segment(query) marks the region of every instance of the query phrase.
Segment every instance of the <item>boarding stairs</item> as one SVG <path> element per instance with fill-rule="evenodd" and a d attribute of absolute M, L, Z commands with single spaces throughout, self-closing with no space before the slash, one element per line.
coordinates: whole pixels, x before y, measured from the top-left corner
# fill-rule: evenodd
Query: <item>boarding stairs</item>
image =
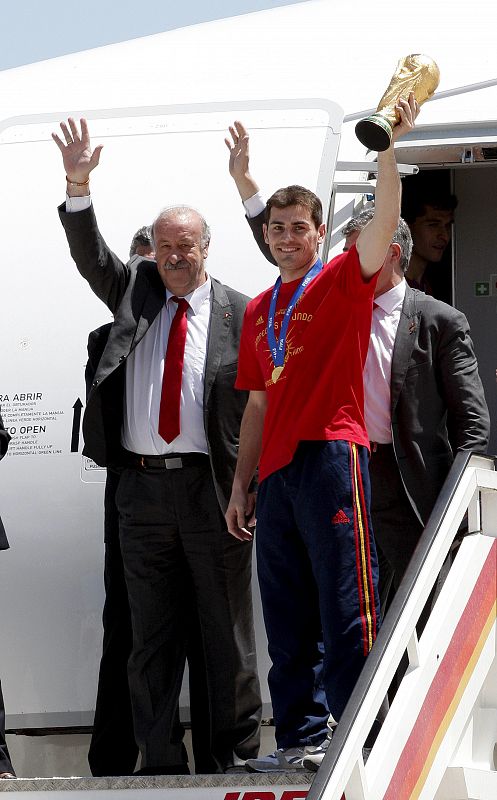
<path fill-rule="evenodd" d="M 169 800 L 315 800 L 497 800 L 497 670 L 496 643 L 497 555 L 497 473 L 494 458 L 459 452 L 405 576 L 389 610 L 372 651 L 338 726 L 320 770 L 314 775 L 307 773 L 271 775 L 181 776 L 112 778 L 61 778 L 0 781 L 0 793 L 12 794 L 12 800 L 147 800 L 154 798 Z M 405 654 L 408 664 L 366 763 L 363 755 L 369 733 Z M 434 587 L 439 586 L 441 573 L 445 579 L 420 637 L 416 635 L 416 625 Z M 466 516 L 467 532 L 462 538 L 458 532 Z"/>
<path fill-rule="evenodd" d="M 459 452 L 408 569 L 389 610 L 372 651 L 338 727 L 322 765 L 308 793 L 307 800 L 482 800 L 497 800 L 497 669 L 496 646 L 497 552 L 497 476 L 495 459 Z M 366 763 L 362 752 L 369 732 L 405 652 L 409 664 Z M 416 636 L 416 625 L 441 571 L 447 575 L 421 636 Z M 454 543 L 467 512 L 467 530 L 455 555 Z"/>

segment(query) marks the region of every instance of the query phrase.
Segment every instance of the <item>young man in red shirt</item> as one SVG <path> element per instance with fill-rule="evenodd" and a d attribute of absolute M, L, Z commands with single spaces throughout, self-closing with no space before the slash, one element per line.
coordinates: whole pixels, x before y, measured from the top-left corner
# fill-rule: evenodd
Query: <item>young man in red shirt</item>
<path fill-rule="evenodd" d="M 374 219 L 361 231 L 355 246 L 323 267 L 316 251 L 325 234 L 320 200 L 311 192 L 297 185 L 278 190 L 267 202 L 264 235 L 281 273 L 275 285 L 247 305 L 240 347 L 237 388 L 251 391 L 242 422 L 237 467 L 226 518 L 229 531 L 240 540 L 252 539 L 255 499 L 247 489 L 259 464 L 259 490 L 257 500 L 257 552 L 259 580 L 272 667 L 269 676 L 278 751 L 268 756 L 246 762 L 250 771 L 277 771 L 303 768 L 303 759 L 326 741 L 328 715 L 338 721 L 374 641 L 378 627 L 377 562 L 369 511 L 368 440 L 364 422 L 362 373 L 368 348 L 375 285 L 399 221 L 401 188 L 392 145 L 379 155 Z M 393 141 L 412 128 L 419 108 L 412 94 L 408 101 L 399 100 L 400 122 L 393 133 Z"/>

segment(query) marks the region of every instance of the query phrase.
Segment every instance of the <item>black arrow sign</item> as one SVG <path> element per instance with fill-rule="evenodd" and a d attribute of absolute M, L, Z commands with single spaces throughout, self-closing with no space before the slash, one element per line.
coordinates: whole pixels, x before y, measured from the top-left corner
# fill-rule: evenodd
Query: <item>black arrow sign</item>
<path fill-rule="evenodd" d="M 73 406 L 73 419 L 71 439 L 71 452 L 78 452 L 79 448 L 79 436 L 80 432 L 81 412 L 83 405 L 79 397 Z"/>

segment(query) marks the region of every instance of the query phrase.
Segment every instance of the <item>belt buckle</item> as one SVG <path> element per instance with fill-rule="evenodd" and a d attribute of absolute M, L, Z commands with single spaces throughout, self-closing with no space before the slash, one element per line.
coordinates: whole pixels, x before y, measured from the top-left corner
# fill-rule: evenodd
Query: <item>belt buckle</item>
<path fill-rule="evenodd" d="M 181 457 L 176 457 L 174 458 L 165 458 L 165 466 L 167 470 L 178 469 L 182 468 L 184 466 L 183 465 Z"/>

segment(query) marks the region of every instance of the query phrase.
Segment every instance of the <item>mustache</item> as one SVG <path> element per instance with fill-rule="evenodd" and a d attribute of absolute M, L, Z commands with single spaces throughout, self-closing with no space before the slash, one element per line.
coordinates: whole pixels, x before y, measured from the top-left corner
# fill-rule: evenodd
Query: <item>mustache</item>
<path fill-rule="evenodd" d="M 168 270 L 176 270 L 180 269 L 187 268 L 190 266 L 189 262 L 185 260 L 181 260 L 173 264 L 167 261 L 164 265 L 164 268 Z"/>

